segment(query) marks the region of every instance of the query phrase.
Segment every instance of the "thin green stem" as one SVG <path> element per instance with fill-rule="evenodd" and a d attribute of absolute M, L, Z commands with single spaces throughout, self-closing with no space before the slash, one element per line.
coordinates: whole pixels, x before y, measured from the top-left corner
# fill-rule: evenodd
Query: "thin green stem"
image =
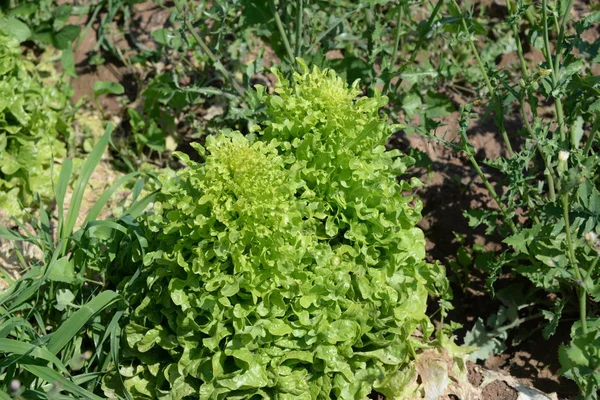
<path fill-rule="evenodd" d="M 542 0 L 542 15 L 544 34 L 544 38 L 545 56 L 550 68 L 552 81 L 554 90 L 557 87 L 560 73 L 560 47 L 561 43 L 557 42 L 555 47 L 556 57 L 555 61 L 552 59 L 552 55 L 550 49 L 548 19 L 548 13 L 547 0 Z M 555 107 L 560 138 L 562 144 L 564 145 L 566 140 L 564 118 L 562 101 L 559 97 L 555 97 Z"/>
<path fill-rule="evenodd" d="M 396 29 L 394 41 L 394 45 L 391 59 L 390 64 L 390 69 L 391 67 L 392 69 L 396 62 L 397 58 L 399 45 L 402 29 L 401 25 L 402 21 L 402 5 L 400 5 L 398 11 L 398 13 L 396 23 Z"/>
<path fill-rule="evenodd" d="M 555 56 L 553 72 L 553 85 L 555 89 L 558 85 L 560 74 L 562 51 L 562 44 L 564 40 L 566 29 L 566 25 L 570 18 L 570 12 L 573 4 L 573 0 L 565 0 L 568 1 L 564 10 L 564 14 L 560 16 L 560 24 L 557 23 L 558 38 L 555 47 Z M 561 133 L 563 133 L 566 128 L 564 120 L 564 115 L 562 101 L 560 98 L 555 98 L 555 105 L 559 127 Z M 572 130 L 570 140 L 572 147 L 577 147 L 578 143 L 575 144 L 574 133 Z"/>
<path fill-rule="evenodd" d="M 517 229 L 509 215 L 504 206 L 501 202 L 499 197 L 479 166 L 475 158 L 471 155 L 469 158 L 477 173 L 482 180 L 486 188 L 490 193 L 500 210 L 512 233 L 515 234 L 517 233 Z"/>
<path fill-rule="evenodd" d="M 555 74 L 558 74 L 559 57 L 560 53 L 555 47 L 553 66 L 553 70 Z M 552 13 L 552 20 L 554 25 L 554 29 L 555 29 L 557 33 L 560 32 L 560 26 L 556 13 Z M 560 45 L 560 42 L 557 41 L 557 44 Z"/>
<path fill-rule="evenodd" d="M 551 56 L 549 37 L 548 32 L 549 32 L 548 25 L 547 17 L 548 11 L 547 4 L 547 0 L 542 0 L 542 17 L 544 36 L 544 44 L 545 56 L 548 62 L 550 69 L 554 70 L 552 57 Z"/>
<path fill-rule="evenodd" d="M 562 101 L 559 97 L 555 97 L 555 106 L 558 123 L 558 126 L 559 132 L 561 136 L 561 141 L 565 141 L 565 137 L 564 129 L 565 127 L 563 110 Z"/>
<path fill-rule="evenodd" d="M 553 203 L 556 199 L 554 173 L 552 168 L 549 163 L 547 158 L 543 152 L 531 125 L 527 116 L 525 108 L 525 103 L 524 94 L 523 92 L 520 101 L 520 107 L 522 118 L 525 124 L 526 129 L 528 132 L 532 140 L 536 141 L 536 148 L 542 159 L 544 163 L 546 171 L 547 171 L 546 175 L 548 186 L 550 199 Z"/>
<path fill-rule="evenodd" d="M 518 232 L 517 229 L 505 208 L 498 195 L 481 169 L 477 161 L 473 155 L 469 152 L 467 152 L 470 161 L 481 180 L 488 191 L 497 205 L 501 212 L 512 233 L 515 234 Z M 461 137 L 465 144 L 469 143 L 469 141 L 464 130 L 460 129 Z"/>
<path fill-rule="evenodd" d="M 565 224 L 565 228 L 567 243 L 567 254 L 570 262 L 574 268 L 578 286 L 577 288 L 579 301 L 580 322 L 581 320 L 583 334 L 587 334 L 586 300 L 587 296 L 583 280 L 583 277 L 578 265 L 575 255 L 573 242 L 571 233 L 571 229 L 569 215 L 569 193 L 565 192 L 562 196 L 563 216 Z"/>
<path fill-rule="evenodd" d="M 479 55 L 477 48 L 472 40 L 468 40 L 470 49 L 474 55 L 479 68 L 484 78 L 485 84 L 491 96 L 498 119 L 499 123 L 499 128 L 509 156 L 510 157 L 514 156 L 514 152 L 510 143 L 506 129 L 504 125 L 504 113 L 502 107 L 502 105 L 496 95 L 496 91 L 492 85 L 484 65 Z M 463 14 L 461 14 L 461 22 L 464 30 L 467 34 L 471 34 Z M 454 5 L 457 9 L 460 9 L 455 0 L 451 0 Z"/>
<path fill-rule="evenodd" d="M 73 52 L 76 52 L 82 43 L 86 36 L 89 31 L 96 20 L 98 14 L 103 7 L 104 0 L 96 5 L 92 14 L 89 18 L 88 22 L 79 36 L 73 49 Z"/>
<path fill-rule="evenodd" d="M 435 6 L 422 31 L 419 36 L 416 46 L 412 53 L 408 62 L 409 65 L 414 63 L 419 51 L 423 44 L 425 40 L 426 35 L 430 30 L 436 17 L 444 2 L 444 0 L 440 0 Z"/>
<path fill-rule="evenodd" d="M 295 46 L 295 57 L 302 57 L 302 45 L 303 43 L 302 38 L 303 16 L 303 0 L 297 0 L 297 8 L 295 28 L 296 29 Z"/>
<path fill-rule="evenodd" d="M 415 46 L 408 61 L 402 66 L 398 72 L 398 76 L 409 66 L 413 64 L 425 40 L 426 33 L 429 32 L 433 23 L 437 17 L 437 15 L 443 4 L 445 0 L 439 0 L 433 9 L 423 29 L 419 33 L 419 37 Z M 403 80 L 399 78 L 394 87 L 392 91 L 396 92 Z"/>
<path fill-rule="evenodd" d="M 519 102 L 522 118 L 525 123 L 526 128 L 532 140 L 536 140 L 536 149 L 541 156 L 547 172 L 545 175 L 547 180 L 550 199 L 553 203 L 556 199 L 555 185 L 554 176 L 554 172 L 541 148 L 537 142 L 537 138 L 529 121 L 525 108 L 525 90 L 524 88 Z M 517 52 L 519 57 L 521 69 L 525 79 L 528 79 L 528 71 L 526 62 L 524 58 L 522 47 L 518 33 L 518 26 L 516 21 L 511 25 L 517 48 Z M 515 5 L 509 0 L 507 4 L 509 12 L 512 16 L 516 15 Z M 536 123 L 535 113 L 534 115 L 533 113 L 534 123 Z"/>
<path fill-rule="evenodd" d="M 521 42 L 520 41 L 518 26 L 516 19 L 515 22 L 511 24 L 511 26 L 517 49 L 517 53 L 519 58 L 521 70 L 525 78 L 528 76 L 527 65 L 525 60 Z M 509 12 L 511 16 L 516 16 L 516 10 L 512 7 L 515 7 L 510 0 L 508 0 L 507 5 Z"/>
<path fill-rule="evenodd" d="M 285 48 L 291 63 L 293 63 L 295 58 L 286 33 L 282 22 L 275 4 L 274 0 L 269 0 L 269 4 L 277 26 Z"/>
<path fill-rule="evenodd" d="M 225 76 L 226 79 L 229 80 L 233 87 L 240 96 L 244 96 L 244 90 L 230 73 L 223 65 L 219 59 L 209 48 L 196 31 L 193 26 L 189 19 L 185 18 L 185 14 L 182 6 L 181 5 L 180 0 L 175 0 L 174 3 L 181 17 L 184 21 L 185 27 L 193 37 L 198 44 L 202 50 L 211 60 L 215 68 L 218 71 Z"/>
<path fill-rule="evenodd" d="M 396 64 L 397 57 L 400 39 L 401 35 L 402 9 L 402 3 L 398 7 L 398 11 L 396 23 L 396 30 L 395 34 L 394 45 L 392 55 L 389 64 L 389 71 L 393 70 Z M 388 79 L 385 84 L 382 93 L 385 95 L 389 89 L 391 83 L 391 79 Z"/>
<path fill-rule="evenodd" d="M 520 318 L 515 319 L 514 321 L 508 324 L 493 330 L 488 334 L 491 336 L 507 331 L 526 322 L 537 319 L 541 318 L 544 316 L 541 312 L 526 317 Z"/>
<path fill-rule="evenodd" d="M 600 112 L 596 112 L 596 118 L 592 126 L 590 133 L 583 150 L 584 155 L 588 155 L 590 151 L 594 141 L 597 133 L 600 128 Z"/>
<path fill-rule="evenodd" d="M 588 271 L 588 274 L 592 274 L 597 264 L 599 259 L 600 259 L 600 254 L 599 256 L 595 258 L 590 267 Z"/>
<path fill-rule="evenodd" d="M 561 45 L 564 39 L 566 29 L 566 25 L 570 18 L 570 11 L 572 7 L 573 0 L 567 0 L 567 3 L 564 14 L 560 16 L 560 24 L 556 20 L 558 34 L 554 66 L 555 73 L 558 77 L 560 71 L 561 55 L 562 57 L 561 51 L 559 51 Z"/>

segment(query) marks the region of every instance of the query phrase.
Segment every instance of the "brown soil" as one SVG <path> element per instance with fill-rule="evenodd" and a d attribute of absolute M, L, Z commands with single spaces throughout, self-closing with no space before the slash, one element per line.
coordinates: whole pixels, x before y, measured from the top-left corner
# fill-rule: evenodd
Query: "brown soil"
<path fill-rule="evenodd" d="M 510 387 L 507 383 L 498 381 L 486 386 L 482 393 L 483 398 L 493 400 L 493 399 L 512 400 L 517 400 L 518 396 L 518 392 L 514 388 Z"/>
<path fill-rule="evenodd" d="M 503 246 L 499 239 L 484 234 L 483 229 L 470 228 L 462 214 L 464 210 L 476 208 L 496 208 L 496 205 L 466 159 L 437 143 L 420 136 L 409 136 L 399 132 L 390 143 L 396 147 L 405 150 L 410 146 L 426 153 L 433 162 L 432 171 L 418 170 L 413 172 L 426 184 L 418 192 L 424 202 L 423 219 L 419 225 L 426 234 L 428 256 L 431 261 L 439 260 L 445 263 L 454 258 L 460 245 L 456 239 L 455 232 L 464 235 L 468 247 L 474 244 L 483 245 L 487 251 L 501 251 Z M 524 384 L 534 387 L 546 393 L 557 393 L 560 399 L 568 399 L 577 394 L 577 386 L 571 381 L 560 377 L 558 373 L 560 367 L 557 354 L 559 345 L 568 341 L 570 324 L 560 324 L 556 334 L 548 340 L 543 339 L 539 331 L 518 346 L 510 346 L 500 355 L 492 356 L 480 364 L 487 368 L 508 373 Z M 483 274 L 475 272 L 469 276 L 469 286 L 464 292 L 458 287 L 453 288 L 454 295 L 453 304 L 455 308 L 450 314 L 449 319 L 463 324 L 464 328 L 456 332 L 458 343 L 462 343 L 462 339 L 478 318 L 485 319 L 497 312 L 502 303 L 490 298 L 486 288 Z M 499 135 L 492 123 L 484 123 L 472 127 L 469 131 L 470 138 L 477 151 L 479 160 L 497 157 L 505 151 Z M 495 382 L 484 389 L 484 400 L 517 399 L 517 393 L 504 382 Z M 455 134 L 452 128 L 458 120 L 458 112 L 446 118 L 447 140 Z M 492 169 L 485 169 L 486 176 L 492 183 L 499 178 Z M 501 279 L 496 286 L 509 284 Z"/>
<path fill-rule="evenodd" d="M 137 84 L 141 78 L 139 75 L 141 71 L 133 66 L 129 67 L 127 65 L 129 58 L 134 52 L 131 45 L 132 41 L 142 48 L 155 49 L 156 44 L 150 35 L 152 31 L 164 27 L 170 15 L 169 9 L 156 4 L 152 1 L 145 1 L 140 3 L 132 4 L 132 15 L 131 28 L 126 37 L 121 33 L 116 24 L 112 23 L 107 33 L 110 41 L 120 51 L 122 58 L 111 58 L 101 65 L 91 65 L 90 60 L 94 54 L 97 43 L 97 31 L 101 15 L 92 23 L 92 27 L 82 39 L 74 54 L 77 76 L 72 83 L 74 90 L 73 101 L 76 102 L 83 98 L 93 99 L 93 86 L 96 81 L 110 81 L 122 84 L 130 101 L 136 100 L 139 90 Z M 120 116 L 122 105 L 117 97 L 109 95 L 103 95 L 98 99 L 101 110 L 108 116 Z M 72 17 L 70 23 L 79 24 L 84 29 L 88 21 L 80 18 Z"/>

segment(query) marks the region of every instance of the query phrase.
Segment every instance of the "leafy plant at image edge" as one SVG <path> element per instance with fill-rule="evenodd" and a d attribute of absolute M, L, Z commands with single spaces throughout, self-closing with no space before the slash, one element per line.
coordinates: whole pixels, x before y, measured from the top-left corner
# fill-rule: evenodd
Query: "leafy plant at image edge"
<path fill-rule="evenodd" d="M 67 392 L 70 398 L 101 399 L 95 393 L 101 378 L 111 361 L 119 362 L 120 319 L 126 305 L 119 293 L 105 286 L 106 278 L 113 273 L 106 268 L 105 259 L 114 259 L 115 253 L 113 248 L 121 245 L 121 238 L 142 253 L 145 241 L 135 235 L 135 220 L 153 199 L 153 193 L 143 197 L 134 190 L 130 205 L 123 210 L 123 217 L 117 220 L 95 220 L 113 193 L 127 181 L 141 174 L 134 172 L 117 179 L 87 211 L 81 207 L 85 189 L 89 185 L 91 176 L 106 150 L 114 127 L 109 123 L 104 133 L 78 170 L 68 211 L 63 212 L 67 187 L 73 178 L 73 160 L 65 158 L 55 187 L 57 204 L 56 227 L 50 226 L 50 216 L 42 206 L 39 211 L 39 217 L 30 216 L 31 229 L 21 233 L 0 226 L 0 239 L 26 242 L 43 250 L 43 260 L 26 260 L 21 256 L 23 271 L 20 279 L 0 293 L 0 353 L 2 357 L 0 364 L 0 398 L 9 398 L 7 393 L 16 398 L 63 398 L 62 392 Z M 75 229 L 79 212 L 86 212 L 86 218 L 81 228 Z M 137 186 L 142 186 L 144 180 L 138 180 Z"/>
<path fill-rule="evenodd" d="M 484 174 L 468 136 L 469 119 L 479 118 L 469 103 L 462 106 L 459 127 L 461 142 L 458 148 L 466 154 L 497 206 L 494 210 L 471 210 L 466 212 L 471 226 L 486 224 L 488 234 L 496 230 L 511 248 L 482 264 L 490 290 L 501 272 L 508 270 L 528 278 L 534 286 L 553 294 L 553 300 L 543 297 L 534 301 L 520 302 L 489 317 L 487 323 L 489 333 L 480 320 L 465 339 L 465 343 L 483 345 L 478 357 L 485 358 L 489 352 L 503 350 L 508 329 L 530 320 L 543 317 L 549 321 L 542 331 L 545 338 L 553 335 L 565 312 L 577 312 L 580 320 L 572 326 L 570 346 L 562 346 L 559 351 L 563 374 L 577 383 L 585 399 L 597 398 L 600 379 L 600 356 L 598 352 L 598 305 L 600 298 L 598 219 L 600 212 L 600 193 L 597 187 L 598 178 L 597 133 L 600 123 L 600 82 L 591 67 L 599 58 L 598 46 L 583 39 L 582 33 L 595 27 L 600 19 L 600 11 L 593 12 L 572 24 L 577 34 L 569 34 L 570 12 L 573 2 L 549 4 L 543 0 L 539 10 L 524 2 L 506 3 L 510 14 L 507 22 L 513 33 L 521 73 L 513 76 L 498 68 L 483 63 L 475 44 L 474 27 L 469 26 L 470 16 L 462 12 L 458 4 L 452 0 L 451 14 L 457 17 L 459 34 L 470 46 L 491 99 L 490 107 L 496 113 L 494 121 L 504 140 L 507 156 L 485 161 L 486 165 L 496 169 L 504 176 L 502 192 L 497 192 Z M 532 68 L 525 60 L 519 32 L 519 19 L 535 9 L 539 22 L 530 27 L 529 45 L 541 51 L 545 60 Z M 518 105 L 523 122 L 523 145 L 513 150 L 505 124 L 506 112 L 512 104 Z M 544 99 L 555 109 L 551 118 L 537 113 Z M 530 309 L 543 307 L 541 312 L 520 317 L 518 310 Z M 556 37 L 551 44 L 549 37 L 553 30 Z M 578 55 L 570 54 L 573 48 L 578 48 Z M 519 225 L 513 221 L 519 216 Z"/>
<path fill-rule="evenodd" d="M 196 146 L 206 163 L 197 163 L 180 153 L 188 168 L 162 177 L 163 191 L 157 196 L 153 213 L 142 220 L 149 243 L 140 278 L 135 281 L 128 295 L 135 307 L 124 330 L 125 349 L 120 371 L 131 394 L 137 398 L 216 398 L 239 399 L 255 396 L 293 399 L 365 398 L 373 389 L 394 398 L 411 397 L 418 386 L 414 366 L 415 350 L 427 344 L 413 335 L 418 327 L 427 339 L 433 329 L 425 314 L 427 294 L 445 290 L 446 280 L 441 266 L 426 264 L 423 232 L 415 226 L 420 218 L 421 202 L 406 195 L 419 181 L 396 181 L 412 160 L 395 151 L 386 151 L 384 145 L 393 130 L 377 113 L 386 102 L 386 97 L 358 98 L 357 81 L 351 88 L 331 71 L 311 70 L 299 59 L 302 74 L 295 73 L 291 82 L 281 76 L 277 96 L 266 96 L 259 87 L 259 95 L 267 107 L 268 120 L 263 128 L 254 127 L 255 134 L 245 137 L 233 131 L 207 138 L 206 148 Z M 105 380 L 105 393 L 113 397 L 118 377 L 114 374 Z"/>
<path fill-rule="evenodd" d="M 0 209 L 6 210 L 9 215 L 17 216 L 23 213 L 22 205 L 29 206 L 33 199 L 33 193 L 37 193 L 46 201 L 52 198 L 52 176 L 52 169 L 57 170 L 53 165 L 55 159 L 60 159 L 66 155 L 65 146 L 59 140 L 59 136 L 69 130 L 64 111 L 68 104 L 68 91 L 59 84 L 48 84 L 48 80 L 53 80 L 51 69 L 49 78 L 42 78 L 46 65 L 42 63 L 36 66 L 21 55 L 21 49 L 17 40 L 0 33 Z"/>

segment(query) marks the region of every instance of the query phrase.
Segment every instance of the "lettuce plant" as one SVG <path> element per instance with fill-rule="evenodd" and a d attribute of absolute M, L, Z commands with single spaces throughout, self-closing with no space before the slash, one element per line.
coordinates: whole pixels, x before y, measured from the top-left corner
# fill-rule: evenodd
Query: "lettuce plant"
<path fill-rule="evenodd" d="M 16 216 L 22 213 L 22 205 L 27 206 L 33 201 L 32 193 L 38 193 L 43 200 L 49 200 L 52 196 L 51 167 L 55 159 L 65 157 L 65 147 L 58 139 L 59 132 L 66 130 L 64 111 L 68 104 L 68 98 L 64 88 L 58 87 L 54 82 L 46 82 L 39 71 L 46 65 L 42 63 L 36 67 L 22 56 L 18 41 L 0 32 L 0 209 L 4 209 L 11 215 Z"/>
<path fill-rule="evenodd" d="M 277 96 L 259 95 L 267 107 L 268 122 L 246 137 L 234 131 L 208 138 L 205 148 L 197 146 L 205 161 L 199 164 L 180 154 L 189 167 L 162 178 L 163 188 L 156 200 L 153 212 L 141 221 L 149 241 L 140 278 L 132 286 L 130 301 L 135 307 L 124 330 L 127 360 L 120 366 L 126 387 L 135 398 L 245 399 L 250 398 L 298 399 L 362 399 L 375 390 L 395 398 L 411 395 L 404 384 L 414 376 L 415 349 L 425 345 L 414 335 L 419 327 L 426 338 L 432 330 L 425 312 L 427 295 L 446 280 L 439 266 L 426 264 L 423 232 L 414 226 L 420 218 L 421 201 L 406 195 L 417 182 L 396 181 L 411 160 L 396 151 L 386 151 L 384 143 L 393 130 L 377 113 L 387 100 L 383 97 L 358 98 L 357 83 L 350 88 L 331 71 L 310 70 L 301 62 L 301 70 L 290 82 L 281 77 Z"/>

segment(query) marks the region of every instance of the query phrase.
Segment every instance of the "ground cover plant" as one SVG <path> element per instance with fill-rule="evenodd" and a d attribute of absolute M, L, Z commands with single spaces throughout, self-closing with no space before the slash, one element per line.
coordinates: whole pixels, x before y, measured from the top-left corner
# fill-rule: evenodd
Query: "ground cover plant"
<path fill-rule="evenodd" d="M 34 195 L 40 196 L 46 203 L 52 199 L 52 178 L 57 176 L 56 171 L 52 172 L 54 160 L 65 156 L 65 147 L 59 138 L 68 135 L 70 118 L 68 111 L 69 97 L 62 82 L 52 75 L 53 65 L 47 60 L 40 63 L 25 59 L 22 55 L 18 41 L 0 31 L 0 95 L 2 99 L 0 107 L 0 185 L 2 192 L 0 196 L 0 208 L 10 215 L 16 216 L 23 215 L 24 209 L 32 204 Z"/>
<path fill-rule="evenodd" d="M 450 356 L 460 353 L 448 338 L 454 333 L 474 361 L 489 367 L 505 357 L 504 369 L 563 398 L 597 398 L 599 379 L 598 200 L 599 56 L 599 11 L 594 3 L 576 0 L 439 2 L 403 1 L 132 1 L 126 0 L 71 2 L 9 0 L 0 4 L 1 85 L 11 99 L 1 111 L 6 127 L 0 182 L 5 206 L 15 218 L 0 230 L 2 249 L 10 240 L 39 248 L 41 256 L 33 259 L 18 246 L 9 253 L 21 263 L 23 276 L 0 293 L 0 398 L 199 397 L 365 398 L 374 390 L 381 396 L 431 396 L 438 381 L 421 370 L 431 356 L 423 346 Z M 123 174 L 84 209 L 82 200 L 97 186 L 90 178 L 94 165 L 110 163 Z M 72 134 L 86 124 L 84 113 L 96 121 L 112 120 L 117 126 L 103 134 Z M 99 221 L 110 196 L 124 189 L 131 196 Z M 66 106 L 69 78 L 78 100 L 83 88 L 83 114 Z M 447 264 L 456 299 L 451 303 L 441 265 Z M 90 156 L 86 163 L 62 158 L 80 154 L 79 145 Z M 465 373 L 460 358 L 440 358 Z M 493 390 L 481 389 L 478 396 L 495 399 Z M 38 145 L 40 137 L 50 137 L 51 149 Z M 31 118 L 19 118 L 20 103 Z M 168 167 L 155 179 L 155 168 Z"/>

